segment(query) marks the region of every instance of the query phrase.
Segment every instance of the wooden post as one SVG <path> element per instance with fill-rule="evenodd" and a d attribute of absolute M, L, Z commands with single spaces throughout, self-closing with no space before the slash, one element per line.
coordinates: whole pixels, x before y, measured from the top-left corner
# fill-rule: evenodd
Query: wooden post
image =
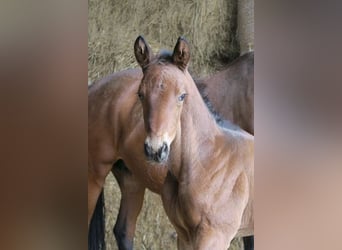
<path fill-rule="evenodd" d="M 240 45 L 240 55 L 242 55 L 250 51 L 254 51 L 254 0 L 238 0 L 238 37 Z"/>

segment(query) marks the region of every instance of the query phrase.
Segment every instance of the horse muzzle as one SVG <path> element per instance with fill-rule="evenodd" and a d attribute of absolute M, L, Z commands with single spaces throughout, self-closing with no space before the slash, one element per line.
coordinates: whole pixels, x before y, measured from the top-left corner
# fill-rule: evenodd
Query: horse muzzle
<path fill-rule="evenodd" d="M 150 160 L 154 161 L 158 163 L 161 163 L 166 161 L 169 155 L 169 146 L 164 142 L 161 146 L 160 148 L 154 149 L 149 143 L 145 142 L 144 145 L 144 151 L 146 156 L 148 160 Z"/>

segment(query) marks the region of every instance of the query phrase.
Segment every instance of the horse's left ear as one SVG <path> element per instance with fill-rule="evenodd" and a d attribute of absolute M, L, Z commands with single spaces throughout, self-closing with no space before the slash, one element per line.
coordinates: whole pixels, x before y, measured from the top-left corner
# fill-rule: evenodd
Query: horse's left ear
<path fill-rule="evenodd" d="M 190 50 L 188 42 L 182 37 L 179 37 L 177 41 L 176 45 L 174 49 L 172 57 L 173 59 L 174 64 L 175 64 L 183 71 L 187 68 L 190 58 Z"/>
<path fill-rule="evenodd" d="M 152 50 L 151 49 L 148 44 L 142 36 L 138 36 L 134 44 L 134 51 L 136 59 L 139 64 L 142 68 L 143 69 L 149 64 L 153 56 Z"/>

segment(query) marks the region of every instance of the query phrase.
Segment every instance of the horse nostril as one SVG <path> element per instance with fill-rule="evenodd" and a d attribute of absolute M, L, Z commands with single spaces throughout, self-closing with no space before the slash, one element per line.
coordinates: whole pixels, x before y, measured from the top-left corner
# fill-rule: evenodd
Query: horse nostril
<path fill-rule="evenodd" d="M 163 145 L 158 151 L 158 160 L 161 161 L 165 160 L 167 158 L 168 152 L 168 147 L 166 143 L 163 143 Z"/>
<path fill-rule="evenodd" d="M 146 143 L 144 143 L 144 148 L 145 154 L 146 156 L 150 156 L 151 154 L 151 147 Z"/>
<path fill-rule="evenodd" d="M 162 147 L 162 152 L 165 152 L 163 153 L 167 152 L 168 148 L 167 144 L 165 142 Z"/>
<path fill-rule="evenodd" d="M 149 144 L 145 142 L 144 145 L 144 150 L 145 154 L 149 160 L 150 159 L 151 159 L 157 162 L 161 162 L 167 159 L 168 155 L 168 145 L 165 143 L 155 152 L 153 149 Z"/>

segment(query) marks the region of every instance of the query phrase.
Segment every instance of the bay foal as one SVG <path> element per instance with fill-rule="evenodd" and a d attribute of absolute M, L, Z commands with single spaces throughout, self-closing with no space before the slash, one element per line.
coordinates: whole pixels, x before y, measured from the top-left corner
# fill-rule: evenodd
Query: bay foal
<path fill-rule="evenodd" d="M 136 219 L 140 211 L 146 187 L 159 194 L 162 192 L 162 187 L 170 161 L 157 163 L 154 159 L 163 159 L 173 150 L 177 152 L 176 148 L 165 143 L 157 154 L 152 149 L 156 142 L 151 138 L 146 141 L 148 128 L 142 117 L 143 110 L 137 95 L 142 76 L 140 70 L 127 70 L 104 79 L 89 88 L 89 119 L 88 140 L 89 144 L 88 175 L 88 225 L 92 215 L 97 197 L 100 192 L 107 174 L 112 170 L 119 184 L 122 193 L 122 197 L 118 219 L 114 230 L 120 249 L 132 249 Z M 144 72 L 153 61 L 173 67 L 173 56 L 161 56 L 154 58 L 148 46 L 142 38 L 138 38 L 135 45 L 136 56 L 139 62 L 144 68 Z M 243 233 L 250 229 L 251 224 L 252 206 L 248 205 L 243 216 L 241 228 Z M 252 179 L 253 172 L 250 168 L 247 172 L 249 183 L 249 191 L 253 190 Z M 183 240 L 184 236 L 178 230 L 180 246 L 189 239 Z M 186 69 L 188 64 L 184 65 L 184 70 L 177 69 L 176 73 L 188 74 Z M 252 196 L 248 194 L 249 204 L 251 204 Z M 145 152 L 151 159 L 146 161 Z M 192 94 L 183 99 L 193 98 Z M 182 39 L 179 44 L 187 44 Z M 233 237 L 229 234 L 226 239 Z M 243 136 L 237 132 L 239 138 Z M 205 109 L 208 113 L 203 113 L 207 116 L 209 111 Z M 194 96 L 199 93 L 195 91 Z M 196 143 L 193 147 L 197 148 Z"/>

